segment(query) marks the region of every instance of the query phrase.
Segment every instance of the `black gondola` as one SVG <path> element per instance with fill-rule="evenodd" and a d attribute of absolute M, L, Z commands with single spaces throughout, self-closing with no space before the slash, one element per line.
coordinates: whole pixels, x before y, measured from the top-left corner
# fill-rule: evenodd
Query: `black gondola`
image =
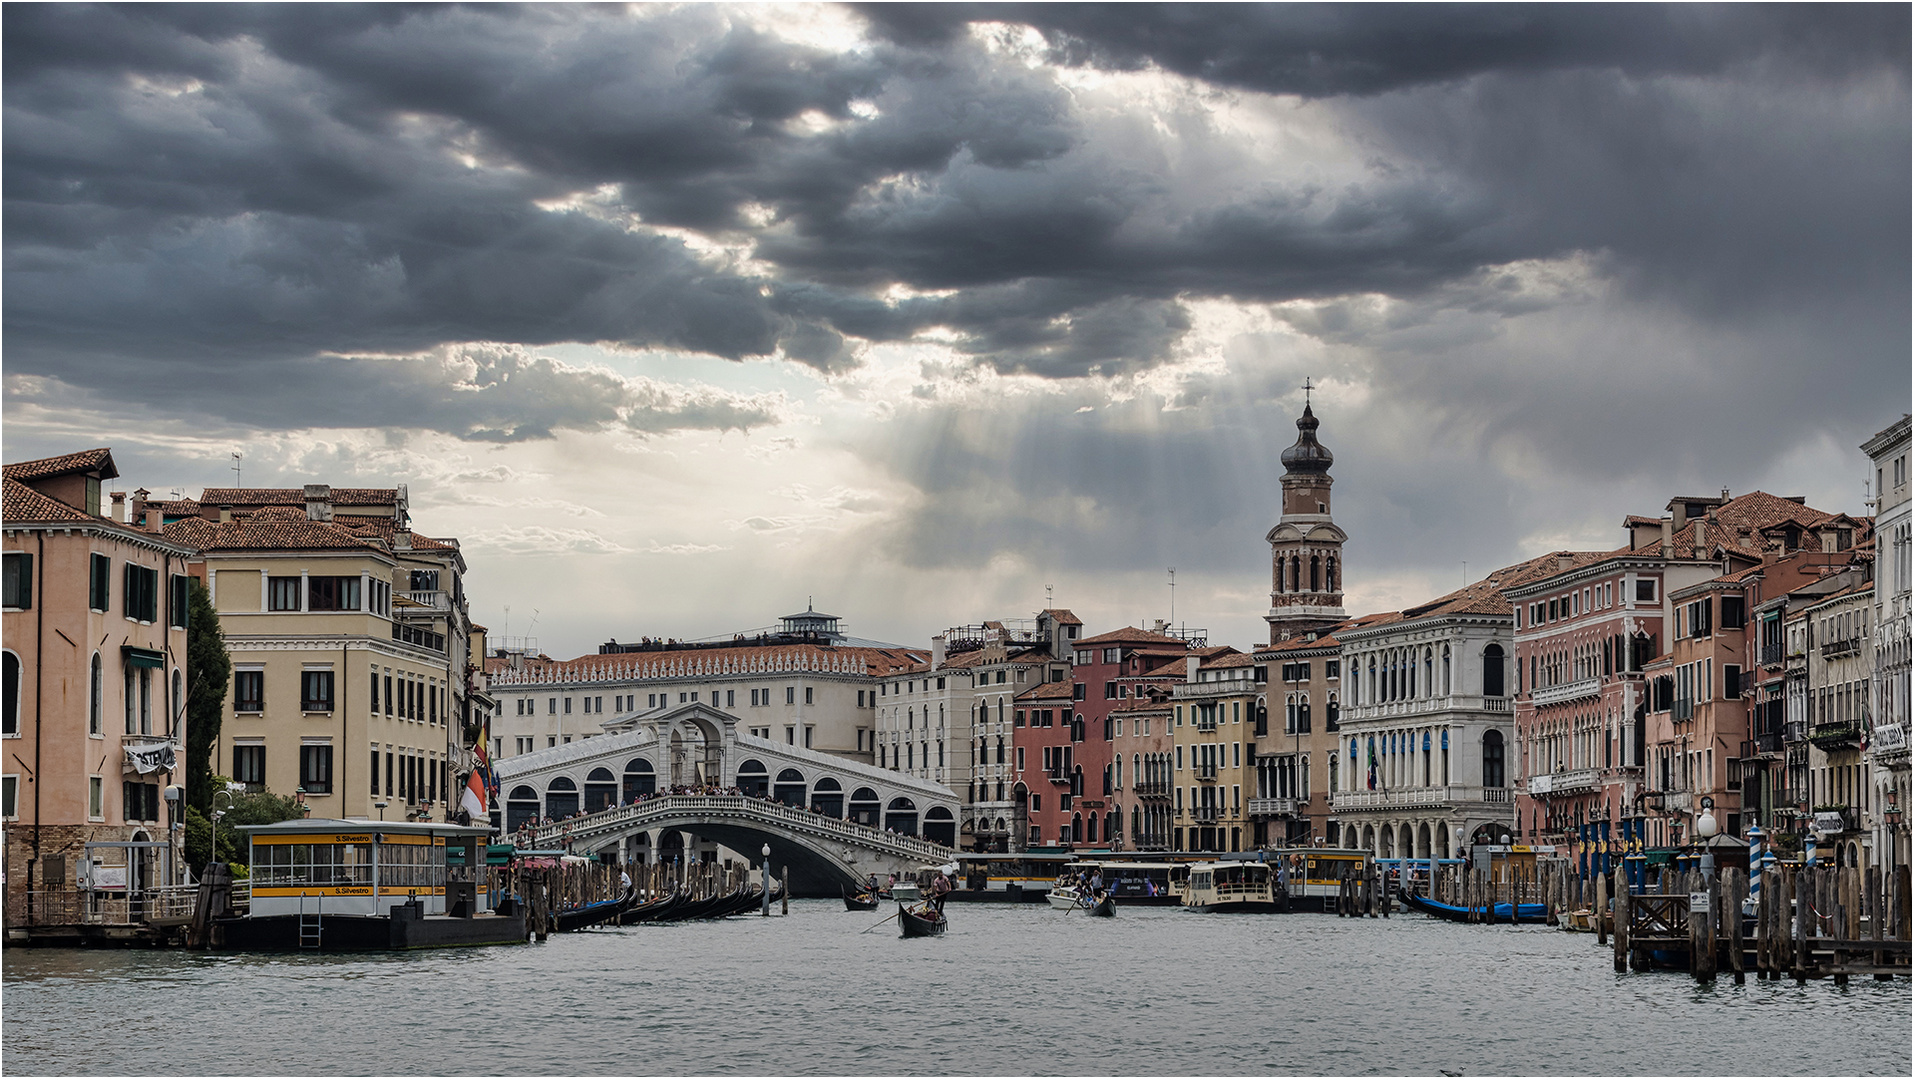
<path fill-rule="evenodd" d="M 558 912 L 554 916 L 554 929 L 560 932 L 571 932 L 617 919 L 631 904 L 636 895 L 636 886 L 629 886 L 621 896 L 615 899 L 588 904 Z"/>
<path fill-rule="evenodd" d="M 900 903 L 898 916 L 902 938 L 940 936 L 948 926 L 943 912 L 928 904 L 921 905 L 915 910 Z"/>
<path fill-rule="evenodd" d="M 619 925 L 632 925 L 640 922 L 651 921 L 662 915 L 678 902 L 680 898 L 676 892 L 668 892 L 661 895 L 631 906 L 619 916 Z"/>
<path fill-rule="evenodd" d="M 845 888 L 843 895 L 846 910 L 855 912 L 876 910 L 880 902 L 879 895 L 866 890 L 853 891 Z"/>
<path fill-rule="evenodd" d="M 1098 917 L 1113 917 L 1116 912 L 1114 897 L 1106 892 L 1094 905 L 1089 908 L 1089 914 Z"/>

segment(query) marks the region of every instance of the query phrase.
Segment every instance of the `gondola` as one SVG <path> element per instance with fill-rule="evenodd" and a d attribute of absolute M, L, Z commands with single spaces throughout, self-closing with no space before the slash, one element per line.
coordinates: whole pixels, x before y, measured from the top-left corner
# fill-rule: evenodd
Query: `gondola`
<path fill-rule="evenodd" d="M 947 920 L 942 912 L 932 905 L 923 905 L 915 910 L 900 903 L 898 917 L 901 930 L 900 936 L 905 938 L 924 937 L 941 935 L 947 927 Z"/>
<path fill-rule="evenodd" d="M 855 892 L 846 888 L 843 892 L 844 903 L 847 911 L 872 911 L 878 908 L 880 901 L 879 896 L 872 892 L 863 890 Z"/>
<path fill-rule="evenodd" d="M 1088 910 L 1090 915 L 1098 917 L 1113 917 L 1117 911 L 1113 895 L 1105 894 L 1093 905 L 1089 906 Z"/>
<path fill-rule="evenodd" d="M 691 900 L 666 915 L 666 921 L 683 921 L 707 918 L 710 913 L 723 907 L 731 899 L 730 894 Z"/>
<path fill-rule="evenodd" d="M 1409 908 L 1437 918 L 1455 922 L 1478 921 L 1504 923 L 1510 922 L 1511 905 L 1507 903 L 1495 904 L 1489 911 L 1482 907 L 1463 907 L 1436 902 L 1406 890 L 1398 890 L 1398 898 Z M 1515 921 L 1521 923 L 1542 923 L 1546 917 L 1546 905 L 1541 903 L 1520 903 L 1515 908 Z"/>
<path fill-rule="evenodd" d="M 636 895 L 636 886 L 629 886 L 619 898 L 584 905 L 558 912 L 554 915 L 554 929 L 560 932 L 571 932 L 617 919 L 631 904 Z"/>
<path fill-rule="evenodd" d="M 676 892 L 668 892 L 662 895 L 632 905 L 619 916 L 618 925 L 631 925 L 641 922 L 652 921 L 671 909 L 680 899 Z"/>
<path fill-rule="evenodd" d="M 752 904 L 754 891 L 749 885 L 740 885 L 734 892 L 723 897 L 720 902 L 704 915 L 705 918 L 723 918 L 743 911 Z"/>

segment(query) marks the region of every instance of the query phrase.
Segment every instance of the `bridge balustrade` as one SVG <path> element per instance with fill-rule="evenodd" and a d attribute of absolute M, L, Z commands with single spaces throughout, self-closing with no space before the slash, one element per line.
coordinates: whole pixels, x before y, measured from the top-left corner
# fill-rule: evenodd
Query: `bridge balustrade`
<path fill-rule="evenodd" d="M 851 842 L 933 862 L 947 862 L 953 850 L 923 838 L 888 832 L 844 819 L 825 816 L 774 801 L 739 795 L 672 795 L 649 798 L 637 803 L 627 803 L 532 830 L 533 845 L 542 846 L 614 833 L 630 820 L 675 812 L 730 812 L 742 817 L 774 821 L 798 831 L 808 832 L 842 842 Z"/>

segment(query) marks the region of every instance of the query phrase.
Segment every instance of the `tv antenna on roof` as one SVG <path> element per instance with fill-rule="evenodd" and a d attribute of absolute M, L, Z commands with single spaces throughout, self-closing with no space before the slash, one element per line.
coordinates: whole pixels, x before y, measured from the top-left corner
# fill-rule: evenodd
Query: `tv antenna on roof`
<path fill-rule="evenodd" d="M 1054 606 L 1053 599 L 1053 586 L 1049 584 L 1045 585 L 1046 593 L 1046 610 L 1050 609 Z"/>
<path fill-rule="evenodd" d="M 1176 567 L 1171 567 L 1167 570 L 1169 577 L 1170 599 L 1170 624 L 1175 626 L 1175 581 Z"/>
<path fill-rule="evenodd" d="M 232 469 L 235 474 L 235 488 L 240 487 L 241 467 L 241 459 L 242 455 L 235 450 L 230 454 L 233 462 Z"/>

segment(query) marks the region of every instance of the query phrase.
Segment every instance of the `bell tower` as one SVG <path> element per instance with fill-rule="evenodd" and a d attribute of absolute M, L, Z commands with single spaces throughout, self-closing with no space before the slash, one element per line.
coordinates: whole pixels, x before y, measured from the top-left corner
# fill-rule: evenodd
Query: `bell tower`
<path fill-rule="evenodd" d="M 1282 478 L 1282 517 L 1265 538 L 1272 548 L 1272 605 L 1267 616 L 1271 645 L 1313 630 L 1326 629 L 1347 617 L 1343 607 L 1343 573 L 1342 546 L 1347 537 L 1331 517 L 1332 453 L 1317 440 L 1318 423 L 1308 397 L 1313 387 L 1306 379 L 1306 405 L 1296 422 L 1299 437 L 1279 456 L 1286 470 Z"/>

